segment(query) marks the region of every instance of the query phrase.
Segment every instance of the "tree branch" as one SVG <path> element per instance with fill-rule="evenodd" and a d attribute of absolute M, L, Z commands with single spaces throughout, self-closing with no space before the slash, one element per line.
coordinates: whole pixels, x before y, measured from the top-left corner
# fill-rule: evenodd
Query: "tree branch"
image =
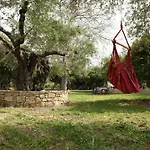
<path fill-rule="evenodd" d="M 13 44 L 14 42 L 14 40 L 10 32 L 6 31 L 1 25 L 0 27 L 0 32 L 4 33 L 11 41 Z"/>
<path fill-rule="evenodd" d="M 24 27 L 25 15 L 27 11 L 28 3 L 29 5 L 28 1 L 24 1 L 22 8 L 19 10 L 20 17 L 19 20 L 19 30 L 20 36 L 21 37 L 17 38 L 18 39 L 14 41 L 13 37 L 10 32 L 6 31 L 1 25 L 0 27 L 0 31 L 6 35 L 11 41 L 14 46 L 15 47 L 19 47 L 19 45 L 24 43 L 24 40 L 26 36 L 28 33 L 26 35 L 24 32 Z"/>
<path fill-rule="evenodd" d="M 1 37 L 0 36 L 0 40 L 3 42 L 4 46 L 6 46 L 12 53 L 13 51 L 13 47 L 5 40 Z"/>
<path fill-rule="evenodd" d="M 20 45 L 21 44 L 25 43 L 24 42 L 25 37 L 24 32 L 24 27 L 25 15 L 27 11 L 28 3 L 29 5 L 28 1 L 25 1 L 23 4 L 22 8 L 19 10 L 20 17 L 19 20 L 19 32 L 21 37 L 18 39 L 17 44 L 19 40 Z"/>
<path fill-rule="evenodd" d="M 41 54 L 39 54 L 39 57 L 43 58 L 50 55 L 54 55 L 65 56 L 66 54 L 67 53 L 63 53 L 53 50 L 55 51 L 45 51 Z"/>
<path fill-rule="evenodd" d="M 20 16 L 19 21 L 19 34 L 20 34 L 18 38 L 15 40 L 14 44 L 15 50 L 15 54 L 14 52 L 16 59 L 17 57 L 18 62 L 23 62 L 20 51 L 20 45 L 23 44 L 25 39 L 24 28 L 25 15 L 27 11 L 28 4 L 29 4 L 27 0 L 25 1 L 24 2 L 20 10 L 19 11 Z"/>

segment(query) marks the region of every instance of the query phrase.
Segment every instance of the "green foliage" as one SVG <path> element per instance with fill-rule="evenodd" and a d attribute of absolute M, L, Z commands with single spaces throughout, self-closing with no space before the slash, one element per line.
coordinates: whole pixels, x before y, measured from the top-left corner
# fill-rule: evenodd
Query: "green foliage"
<path fill-rule="evenodd" d="M 107 78 L 107 72 L 108 68 L 109 58 L 105 58 L 103 61 L 103 64 L 100 66 L 94 66 L 89 68 L 85 70 L 84 69 L 84 74 L 83 74 L 79 76 L 79 75 L 77 76 L 76 74 L 72 74 L 70 81 L 71 85 L 70 85 L 72 90 L 72 88 L 78 89 L 82 88 L 83 89 L 92 89 L 96 87 L 101 87 L 106 86 Z"/>
<path fill-rule="evenodd" d="M 96 52 L 95 47 L 92 42 L 92 41 L 85 38 L 85 39 L 82 40 L 78 39 L 74 39 L 79 41 L 73 41 L 69 46 L 70 51 L 69 51 L 67 56 L 65 57 L 65 61 L 61 60 L 60 59 L 60 58 L 56 56 L 51 58 L 51 70 L 49 76 L 49 80 L 54 82 L 58 84 L 59 83 L 61 82 L 61 77 L 63 76 L 65 68 L 67 70 L 68 84 L 69 88 L 79 88 L 80 83 L 79 80 L 84 84 L 83 80 L 85 80 L 86 79 L 82 79 L 85 77 L 87 64 L 88 64 L 90 60 L 89 57 L 90 57 Z M 79 82 L 78 84 L 76 83 Z"/>
<path fill-rule="evenodd" d="M 86 68 L 90 61 L 90 57 L 94 55 L 96 53 L 96 49 L 94 45 L 92 40 L 90 40 L 85 37 L 83 38 L 85 39 L 76 39 L 76 43 L 72 43 L 71 49 L 72 47 L 72 52 L 67 60 L 69 62 L 67 62 L 69 73 L 69 74 L 73 74 L 77 76 L 79 76 L 85 72 L 86 70 Z"/>
<path fill-rule="evenodd" d="M 144 34 L 140 39 L 135 41 L 132 46 L 132 59 L 134 67 L 138 77 L 139 81 L 142 82 L 146 80 L 148 86 L 150 87 L 150 77 L 149 79 L 150 75 L 150 34 L 148 33 L 146 34 Z"/>
<path fill-rule="evenodd" d="M 25 27 L 26 32 L 32 28 L 31 32 L 28 34 L 26 44 L 30 45 L 33 49 L 42 51 L 44 49 L 49 50 L 57 47 L 60 51 L 70 42 L 72 37 L 75 37 L 76 33 L 78 33 L 78 27 L 85 29 L 90 34 L 90 38 L 98 36 L 91 32 L 98 34 L 101 28 L 98 20 L 99 18 L 104 19 L 100 16 L 105 16 L 114 9 L 114 6 L 117 6 L 121 4 L 121 2 L 117 0 L 113 2 L 109 1 L 111 0 L 103 1 L 104 0 L 99 1 L 95 0 L 96 1 L 76 1 L 68 0 L 70 1 L 60 0 L 62 1 L 57 0 L 53 1 L 45 0 L 30 0 L 29 3 L 29 7 L 26 18 Z M 6 2 L 2 1 L 1 5 L 2 5 L 4 9 L 6 8 L 4 15 L 3 20 L 5 19 L 6 23 L 11 27 L 14 34 L 18 33 L 17 27 L 18 25 L 17 21 L 18 17 L 18 13 L 20 6 L 21 2 L 19 0 L 15 0 L 11 1 L 9 0 Z M 11 14 L 7 9 L 12 9 Z M 104 26 L 103 20 L 101 26 Z M 89 22 L 91 23 L 89 29 Z M 101 11 L 96 10 L 102 10 Z"/>
<path fill-rule="evenodd" d="M 91 67 L 85 70 L 84 73 L 83 73 L 79 75 L 73 74 L 70 75 L 69 82 L 69 86 L 68 84 L 69 89 L 81 89 L 83 90 L 92 89 L 96 87 L 101 87 L 106 86 L 107 79 L 106 75 L 107 73 L 105 69 L 105 67 L 102 67 L 95 66 Z"/>
<path fill-rule="evenodd" d="M 93 68 L 89 70 L 88 74 L 89 80 L 88 84 L 91 86 L 91 90 L 92 89 L 96 87 L 100 87 L 104 86 L 105 82 L 106 84 L 106 78 L 105 80 L 106 76 L 103 76 L 102 72 L 102 68 L 100 67 L 93 67 Z"/>
<path fill-rule="evenodd" d="M 110 58 L 109 57 L 105 57 L 102 61 L 101 73 L 105 81 L 107 81 L 108 67 L 110 60 Z"/>
<path fill-rule="evenodd" d="M 74 58 L 72 57 L 73 60 L 70 60 L 71 57 L 70 56 L 68 60 L 67 58 L 67 66 L 65 67 L 70 68 L 67 70 L 68 74 L 68 89 L 93 89 L 93 88 L 98 86 L 99 87 L 106 86 L 107 78 L 107 72 L 108 68 L 109 58 L 105 58 L 101 66 L 92 66 L 88 68 L 86 65 L 86 63 L 83 63 L 83 59 L 79 56 L 75 56 L 79 54 L 77 54 L 73 57 L 76 57 Z M 60 83 L 61 81 L 61 77 L 63 76 L 64 70 L 65 69 L 62 63 L 63 62 L 58 62 L 57 58 L 54 64 L 52 64 L 48 82 L 51 81 L 56 83 Z M 78 57 L 78 60 L 74 59 Z M 82 52 L 82 49 L 81 50 Z"/>
<path fill-rule="evenodd" d="M 127 14 L 127 20 L 126 22 L 129 27 L 129 34 L 130 36 L 141 37 L 144 33 L 149 32 L 150 24 L 149 16 L 150 10 L 150 5 L 149 0 L 137 1 L 139 0 L 130 0 L 128 6 L 126 16 Z"/>
<path fill-rule="evenodd" d="M 44 89 L 51 89 L 54 90 L 52 89 L 59 90 L 61 89 L 61 85 L 56 82 L 55 83 L 50 81 L 51 82 L 47 82 L 44 86 Z M 60 82 L 59 81 L 59 83 L 60 83 Z"/>
<path fill-rule="evenodd" d="M 8 90 L 9 88 L 10 83 L 12 79 L 12 72 L 11 68 L 10 68 L 2 63 L 0 63 L 0 90 Z"/>

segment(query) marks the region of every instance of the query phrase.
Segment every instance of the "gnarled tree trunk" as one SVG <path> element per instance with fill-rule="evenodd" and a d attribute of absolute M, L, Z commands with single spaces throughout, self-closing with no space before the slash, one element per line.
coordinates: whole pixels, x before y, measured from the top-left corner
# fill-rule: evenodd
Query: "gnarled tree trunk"
<path fill-rule="evenodd" d="M 11 51 L 17 60 L 18 66 L 16 72 L 15 80 L 17 90 L 31 90 L 30 88 L 30 84 L 34 70 L 38 61 L 39 60 L 47 56 L 52 55 L 56 55 L 65 56 L 65 54 L 60 53 L 56 51 L 45 51 L 41 54 L 37 54 L 32 52 L 28 53 L 23 49 L 21 48 L 21 44 L 24 44 L 25 39 L 26 35 L 24 32 L 24 26 L 25 16 L 27 12 L 28 6 L 28 1 L 24 1 L 23 5 L 19 11 L 20 18 L 19 19 L 19 33 L 17 38 L 14 37 L 11 33 L 7 31 L 1 26 L 0 27 L 0 32 L 3 32 L 10 40 L 13 46 L 12 47 L 9 43 L 4 40 L 0 38 L 4 43 Z"/>

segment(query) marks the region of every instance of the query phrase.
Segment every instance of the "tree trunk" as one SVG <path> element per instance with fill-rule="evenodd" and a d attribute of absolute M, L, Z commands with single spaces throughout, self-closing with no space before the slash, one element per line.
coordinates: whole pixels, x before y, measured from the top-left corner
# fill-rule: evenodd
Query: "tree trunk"
<path fill-rule="evenodd" d="M 64 71 L 64 75 L 62 76 L 61 89 L 66 91 L 67 89 L 67 76 L 66 71 Z"/>
<path fill-rule="evenodd" d="M 66 91 L 67 89 L 67 70 L 66 66 L 67 68 L 66 63 L 66 56 L 63 57 L 64 69 L 64 73 L 62 77 L 61 85 L 61 89 Z"/>
<path fill-rule="evenodd" d="M 17 91 L 18 90 L 22 90 L 20 91 L 29 90 L 29 73 L 27 67 L 28 66 L 23 65 L 25 64 L 19 63 L 19 65 L 17 69 L 16 84 Z"/>
<path fill-rule="evenodd" d="M 31 90 L 32 86 L 31 85 L 33 72 L 34 72 L 36 65 L 38 61 L 36 60 L 38 60 L 38 56 L 36 54 L 32 53 L 31 53 L 29 57 L 27 53 L 24 53 L 23 56 L 23 58 L 19 59 L 18 60 L 17 76 L 16 77 L 16 86 L 17 90 L 23 90 L 21 91 L 27 90 L 25 91 L 30 90 Z"/>

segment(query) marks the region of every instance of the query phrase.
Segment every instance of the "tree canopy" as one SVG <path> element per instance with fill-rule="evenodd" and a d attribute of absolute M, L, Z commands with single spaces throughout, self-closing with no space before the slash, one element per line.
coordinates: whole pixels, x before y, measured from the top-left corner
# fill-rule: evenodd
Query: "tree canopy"
<path fill-rule="evenodd" d="M 132 46 L 132 56 L 133 64 L 139 80 L 141 82 L 139 83 L 146 82 L 147 82 L 147 84 L 150 88 L 150 77 L 149 79 L 150 75 L 150 34 L 148 33 L 146 34 L 144 34 L 140 39 L 135 41 Z"/>
<path fill-rule="evenodd" d="M 150 1 L 148 0 L 144 0 L 140 1 L 136 0 L 129 0 L 129 2 L 127 4 L 127 9 L 125 17 L 127 26 L 128 26 L 129 31 L 129 35 L 133 37 L 141 37 L 144 33 L 149 32 L 150 24 L 149 15 L 150 17 Z"/>

